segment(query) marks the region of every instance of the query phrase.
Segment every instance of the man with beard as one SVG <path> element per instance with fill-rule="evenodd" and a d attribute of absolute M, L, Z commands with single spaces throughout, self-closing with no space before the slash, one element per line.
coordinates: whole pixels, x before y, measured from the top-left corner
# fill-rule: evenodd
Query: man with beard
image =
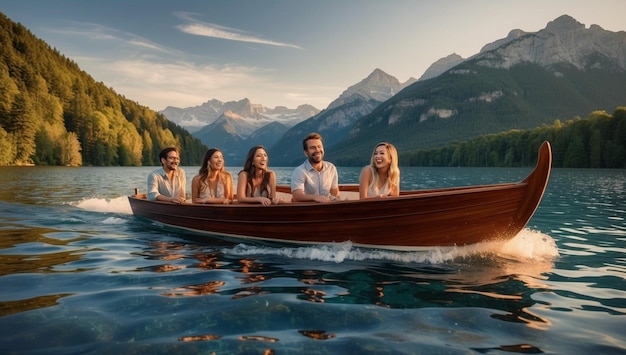
<path fill-rule="evenodd" d="M 186 178 L 185 171 L 179 167 L 180 160 L 178 148 L 173 147 L 169 147 L 162 150 L 159 155 L 162 168 L 156 170 L 149 174 L 147 181 L 147 195 L 149 200 L 154 201 L 164 201 L 179 204 L 184 203 L 186 198 Z"/>
<path fill-rule="evenodd" d="M 310 133 L 303 141 L 304 154 L 308 159 L 294 170 L 291 177 L 291 189 L 294 202 L 312 201 L 321 202 L 333 201 L 339 199 L 338 178 L 338 174 L 335 166 L 331 162 L 323 161 L 324 153 L 322 139 L 321 135 L 317 133 Z"/>

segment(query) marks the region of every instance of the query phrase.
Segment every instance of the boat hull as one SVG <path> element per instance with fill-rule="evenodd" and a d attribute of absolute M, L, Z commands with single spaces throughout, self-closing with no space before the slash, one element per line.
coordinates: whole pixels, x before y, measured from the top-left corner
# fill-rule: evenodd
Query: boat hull
<path fill-rule="evenodd" d="M 400 250 L 415 250 L 437 246 L 459 246 L 491 240 L 512 238 L 524 228 L 537 208 L 545 190 L 551 169 L 551 147 L 546 141 L 540 148 L 538 163 L 532 173 L 523 181 L 514 183 L 402 192 L 400 196 L 379 199 L 345 200 L 321 204 L 312 202 L 262 206 L 258 204 L 237 204 L 229 205 L 177 204 L 149 201 L 139 194 L 128 196 L 134 214 L 166 225 L 212 235 L 285 243 L 312 244 L 335 243 L 349 241 L 356 246 Z"/>

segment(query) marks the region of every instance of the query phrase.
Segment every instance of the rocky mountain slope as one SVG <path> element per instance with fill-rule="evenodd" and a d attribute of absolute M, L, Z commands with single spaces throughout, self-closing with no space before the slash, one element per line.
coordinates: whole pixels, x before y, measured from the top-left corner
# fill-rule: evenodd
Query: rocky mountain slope
<path fill-rule="evenodd" d="M 368 114 L 383 102 L 394 96 L 405 87 L 416 81 L 412 78 L 401 84 L 396 77 L 391 76 L 379 69 L 375 69 L 369 76 L 346 90 L 323 111 L 289 129 L 274 146 L 270 148 L 268 152 L 275 162 L 284 165 L 291 165 L 296 164 L 303 159 L 301 140 L 309 133 L 314 131 L 322 134 L 325 146 L 331 146 L 344 140 L 356 121 Z"/>
<path fill-rule="evenodd" d="M 587 29 L 584 24 L 580 23 L 570 16 L 564 15 L 547 24 L 546 28 L 535 33 L 527 33 L 517 30 L 510 33 L 505 40 L 486 46 L 476 58 L 477 64 L 488 67 L 508 69 L 515 65 L 522 63 L 533 63 L 545 67 L 557 64 L 567 63 L 580 70 L 593 69 L 603 69 L 621 71 L 626 70 L 626 32 L 613 32 L 605 30 L 597 25 L 592 25 Z"/>
<path fill-rule="evenodd" d="M 481 135 L 515 129 L 526 129 L 553 123 L 555 119 L 569 119 L 577 115 L 584 116 L 595 110 L 611 111 L 626 103 L 626 32 L 610 32 L 594 24 L 588 28 L 568 16 L 561 16 L 536 33 L 513 31 L 505 38 L 485 46 L 481 52 L 430 80 L 417 82 L 377 107 L 373 112 L 355 122 L 347 138 L 328 150 L 329 158 L 334 158 L 342 164 L 359 163 L 375 143 L 381 140 L 388 140 L 394 143 L 403 151 L 439 147 L 458 140 L 465 140 Z"/>
<path fill-rule="evenodd" d="M 461 63 L 466 60 L 464 58 L 455 53 L 438 60 L 429 66 L 429 67 L 419 79 L 419 81 L 431 79 L 436 77 L 442 74 L 448 70 Z"/>

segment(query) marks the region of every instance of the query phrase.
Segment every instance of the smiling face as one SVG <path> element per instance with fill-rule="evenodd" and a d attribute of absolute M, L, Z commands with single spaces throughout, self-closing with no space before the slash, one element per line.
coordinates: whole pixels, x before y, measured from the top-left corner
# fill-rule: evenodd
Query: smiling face
<path fill-rule="evenodd" d="M 178 155 L 178 151 L 173 150 L 169 152 L 168 152 L 165 158 L 160 159 L 164 169 L 164 170 L 168 171 L 172 170 L 176 170 L 178 168 L 180 161 L 180 159 Z"/>
<path fill-rule="evenodd" d="M 224 167 L 224 163 L 223 154 L 219 151 L 215 151 L 211 156 L 207 162 L 209 169 L 215 171 L 220 170 Z"/>
<path fill-rule="evenodd" d="M 387 148 L 384 144 L 376 146 L 372 159 L 373 163 L 377 169 L 386 168 L 390 167 L 391 161 L 391 156 Z"/>
<path fill-rule="evenodd" d="M 322 162 L 324 155 L 324 151 L 322 141 L 319 139 L 310 139 L 306 141 L 307 148 L 304 152 L 311 165 L 316 165 Z"/>
<path fill-rule="evenodd" d="M 266 151 L 262 148 L 258 148 L 260 149 L 257 149 L 253 158 L 253 166 L 258 170 L 267 170 L 268 158 Z"/>

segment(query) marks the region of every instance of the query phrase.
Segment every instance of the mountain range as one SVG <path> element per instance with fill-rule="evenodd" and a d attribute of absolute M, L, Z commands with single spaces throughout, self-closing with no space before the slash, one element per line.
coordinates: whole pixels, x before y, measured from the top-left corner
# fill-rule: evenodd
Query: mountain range
<path fill-rule="evenodd" d="M 512 30 L 507 37 L 484 46 L 480 53 L 473 56 L 431 79 L 416 82 L 380 105 L 373 111 L 356 122 L 345 139 L 328 150 L 339 164 L 363 163 L 374 144 L 381 140 L 390 140 L 403 152 L 444 146 L 453 142 L 466 140 L 483 135 L 516 129 L 531 129 L 546 124 L 551 125 L 557 119 L 570 119 L 576 116 L 583 116 L 597 110 L 611 111 L 626 103 L 626 32 L 610 32 L 592 24 L 589 29 L 569 16 L 564 15 L 551 22 L 543 29 L 535 33 L 526 33 L 519 30 Z"/>
<path fill-rule="evenodd" d="M 485 45 L 479 53 L 468 58 L 452 54 L 433 63 L 418 80 L 412 78 L 404 83 L 378 69 L 361 81 L 346 90 L 322 112 L 310 106 L 302 106 L 297 109 L 278 108 L 271 110 L 245 100 L 224 104 L 214 99 L 198 107 L 183 109 L 168 107 L 160 113 L 189 130 L 205 144 L 222 148 L 230 159 L 228 164 L 238 164 L 249 147 L 258 144 L 267 146 L 273 165 L 293 165 L 302 161 L 301 140 L 308 132 L 316 131 L 323 134 L 327 158 L 343 165 L 360 165 L 368 160 L 372 148 L 378 141 L 387 140 L 395 144 L 402 152 L 436 147 L 486 134 L 515 129 L 527 129 L 599 110 L 611 110 L 626 103 L 626 33 L 606 31 L 597 25 L 585 26 L 569 16 L 563 15 L 547 24 L 543 30 L 532 33 L 514 29 L 505 37 Z"/>
<path fill-rule="evenodd" d="M 185 128 L 192 133 L 200 129 L 217 121 L 224 113 L 228 112 L 246 120 L 249 124 L 245 125 L 244 130 L 240 132 L 242 136 L 247 136 L 253 131 L 265 125 L 275 122 L 281 123 L 288 127 L 292 126 L 318 113 L 320 110 L 310 105 L 302 105 L 295 109 L 290 109 L 283 106 L 279 106 L 272 109 L 253 103 L 246 98 L 239 101 L 223 102 L 213 99 L 204 103 L 199 106 L 184 108 L 180 108 L 169 106 L 160 112 L 170 120 Z"/>
<path fill-rule="evenodd" d="M 252 103 L 247 99 L 236 102 L 223 103 L 217 100 L 211 100 L 199 106 L 184 109 L 169 107 L 160 112 L 171 120 L 191 131 L 195 137 L 208 146 L 222 149 L 230 165 L 240 165 L 245 157 L 249 148 L 255 145 L 262 145 L 268 148 L 273 147 L 280 149 L 286 147 L 285 152 L 293 151 L 293 145 L 301 147 L 302 134 L 307 135 L 311 131 L 317 131 L 324 135 L 325 144 L 335 144 L 343 139 L 356 120 L 370 112 L 381 103 L 395 95 L 402 89 L 416 81 L 413 77 L 403 83 L 377 68 L 366 78 L 347 89 L 322 112 L 310 105 L 303 105 L 294 110 L 283 107 L 271 109 Z M 281 160 L 291 159 L 286 154 Z M 301 156 L 301 152 L 296 150 L 297 157 Z"/>

